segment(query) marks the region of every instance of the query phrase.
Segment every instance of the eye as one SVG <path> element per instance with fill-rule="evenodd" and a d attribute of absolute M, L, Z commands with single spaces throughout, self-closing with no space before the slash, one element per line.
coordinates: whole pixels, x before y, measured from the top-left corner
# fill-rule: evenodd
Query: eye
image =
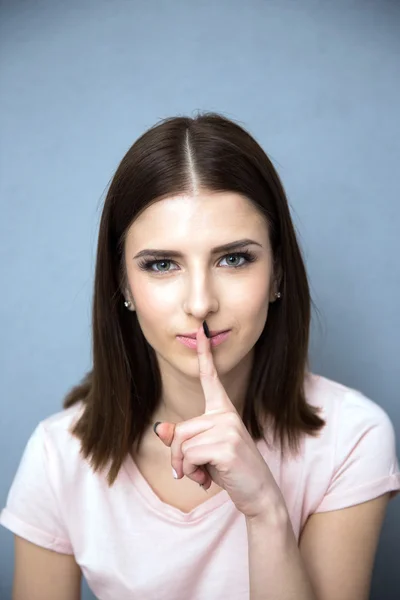
<path fill-rule="evenodd" d="M 227 260 L 228 265 L 226 266 L 236 269 L 241 268 L 245 268 L 248 264 L 253 262 L 257 260 L 257 256 L 248 250 L 238 253 L 232 253 L 224 256 L 221 260 Z M 238 263 L 241 259 L 243 261 Z"/>
<path fill-rule="evenodd" d="M 164 273 L 168 273 L 178 269 L 173 269 L 167 268 L 175 262 L 167 258 L 155 260 L 146 260 L 139 262 L 139 267 L 143 270 L 153 273 L 157 275 L 161 275 Z M 227 260 L 227 265 L 222 268 L 230 267 L 234 269 L 243 268 L 249 263 L 256 261 L 256 256 L 249 251 L 245 251 L 240 253 L 233 253 L 225 255 L 220 261 Z"/>
<path fill-rule="evenodd" d="M 227 260 L 228 264 L 228 266 L 234 267 L 235 268 L 240 267 L 247 262 L 245 253 L 235 253 L 233 254 L 227 255 L 221 260 Z M 239 262 L 240 260 L 244 261 L 240 263 Z"/>
<path fill-rule="evenodd" d="M 160 261 L 154 261 L 147 263 L 148 269 L 149 270 L 157 273 L 170 272 L 171 269 L 168 269 L 168 265 L 172 265 L 172 261 L 168 260 L 162 260 Z M 159 266 L 162 268 L 157 269 L 153 269 L 154 266 Z"/>

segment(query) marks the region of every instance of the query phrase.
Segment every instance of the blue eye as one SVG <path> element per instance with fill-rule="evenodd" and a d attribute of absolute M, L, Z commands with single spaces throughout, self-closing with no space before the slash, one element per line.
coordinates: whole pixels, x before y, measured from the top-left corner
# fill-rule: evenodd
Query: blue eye
<path fill-rule="evenodd" d="M 148 271 L 157 274 L 167 273 L 171 272 L 171 269 L 166 269 L 162 268 L 157 270 L 153 269 L 153 266 L 158 265 L 166 265 L 173 264 L 173 261 L 167 257 L 161 259 L 155 260 L 144 260 L 139 262 L 139 268 L 145 271 Z M 227 266 L 235 269 L 239 269 L 247 266 L 247 264 L 256 261 L 256 256 L 252 253 L 248 251 L 244 251 L 246 252 L 228 254 L 222 257 L 221 261 L 225 259 L 231 259 L 233 258 L 235 262 L 239 259 L 243 259 L 243 262 L 239 264 L 230 264 Z"/>
<path fill-rule="evenodd" d="M 167 265 L 172 263 L 172 261 L 168 260 L 163 260 L 155 262 L 154 261 L 147 263 L 149 265 L 149 269 L 147 270 L 154 270 L 151 268 L 155 265 Z M 162 269 L 153 272 L 169 272 L 169 269 L 160 268 Z"/>
<path fill-rule="evenodd" d="M 246 262 L 245 258 L 241 255 L 236 254 L 232 254 L 230 255 L 225 256 L 227 257 L 223 257 L 223 260 L 232 258 L 237 261 L 241 259 L 245 261 Z M 243 263 L 239 264 L 232 264 L 232 262 L 228 265 L 237 268 L 243 265 Z M 229 263 L 229 260 L 228 261 Z"/>

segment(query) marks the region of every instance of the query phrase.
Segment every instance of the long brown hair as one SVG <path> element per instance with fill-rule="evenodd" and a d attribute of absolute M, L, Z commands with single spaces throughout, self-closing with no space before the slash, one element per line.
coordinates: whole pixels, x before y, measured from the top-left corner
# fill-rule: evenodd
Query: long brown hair
<path fill-rule="evenodd" d="M 264 329 L 255 346 L 254 359 L 242 416 L 245 425 L 256 441 L 264 436 L 264 418 L 268 416 L 273 424 L 274 440 L 277 435 L 282 447 L 298 450 L 301 434 L 315 435 L 325 423 L 306 401 L 304 386 L 308 370 L 308 353 L 311 301 L 306 272 L 289 211 L 288 203 L 282 184 L 270 160 L 257 142 L 239 125 L 218 114 L 206 113 L 193 118 L 179 117 L 166 119 L 145 132 L 132 146 L 121 161 L 111 182 L 104 204 L 99 231 L 94 286 L 92 321 L 92 344 L 93 368 L 65 397 L 63 405 L 65 409 L 82 400 L 83 411 L 71 432 L 81 440 L 81 452 L 95 471 L 109 465 L 108 484 L 112 485 L 127 454 L 139 444 L 161 397 L 161 378 L 155 353 L 144 337 L 136 316 L 124 306 L 126 283 L 124 245 L 126 233 L 135 219 L 147 207 L 161 198 L 193 191 L 193 167 L 198 185 L 208 191 L 231 191 L 245 196 L 265 215 L 275 264 L 281 268 L 281 299 L 271 304 Z"/>

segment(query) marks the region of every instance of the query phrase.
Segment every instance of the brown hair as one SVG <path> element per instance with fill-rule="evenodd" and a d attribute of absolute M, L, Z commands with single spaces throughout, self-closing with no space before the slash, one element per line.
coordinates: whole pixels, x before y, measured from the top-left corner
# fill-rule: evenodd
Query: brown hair
<path fill-rule="evenodd" d="M 264 329 L 255 346 L 254 359 L 242 417 L 245 425 L 255 440 L 264 437 L 263 419 L 269 416 L 273 424 L 274 438 L 278 436 L 283 450 L 287 443 L 292 450 L 298 450 L 301 434 L 316 435 L 325 423 L 306 401 L 304 387 L 307 372 L 311 298 L 304 264 L 294 230 L 284 189 L 270 160 L 256 141 L 239 125 L 218 114 L 209 113 L 191 117 L 169 118 L 151 128 L 136 141 L 123 158 L 111 182 L 105 201 L 100 223 L 94 284 L 92 323 L 92 344 L 93 368 L 65 397 L 63 407 L 68 408 L 79 401 L 83 402 L 83 412 L 71 432 L 81 440 L 81 451 L 95 471 L 109 464 L 108 483 L 112 485 L 127 454 L 140 444 L 145 429 L 150 422 L 161 395 L 161 378 L 155 353 L 144 337 L 135 314 L 124 307 L 126 283 L 124 247 L 125 236 L 132 222 L 146 207 L 164 197 L 193 191 L 192 169 L 201 188 L 211 191 L 232 191 L 247 197 L 265 215 L 275 264 L 281 268 L 281 299 L 271 304 Z"/>

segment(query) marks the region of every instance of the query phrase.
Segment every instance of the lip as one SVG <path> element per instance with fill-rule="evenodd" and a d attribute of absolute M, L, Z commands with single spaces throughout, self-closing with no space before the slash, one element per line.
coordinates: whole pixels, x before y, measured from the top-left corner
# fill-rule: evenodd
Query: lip
<path fill-rule="evenodd" d="M 194 333 L 183 333 L 178 335 L 177 337 L 182 337 L 196 339 L 197 332 L 192 332 Z M 224 333 L 231 330 L 220 330 L 218 331 L 214 330 L 210 330 L 210 336 L 213 337 L 219 334 Z"/>
<path fill-rule="evenodd" d="M 231 330 L 224 330 L 226 331 L 216 332 L 216 335 L 212 335 L 213 332 L 210 331 L 211 336 L 210 340 L 211 346 L 215 347 L 219 345 L 225 341 L 229 336 Z M 188 347 L 192 349 L 197 349 L 197 339 L 192 337 L 178 335 L 177 338 L 181 343 Z"/>

